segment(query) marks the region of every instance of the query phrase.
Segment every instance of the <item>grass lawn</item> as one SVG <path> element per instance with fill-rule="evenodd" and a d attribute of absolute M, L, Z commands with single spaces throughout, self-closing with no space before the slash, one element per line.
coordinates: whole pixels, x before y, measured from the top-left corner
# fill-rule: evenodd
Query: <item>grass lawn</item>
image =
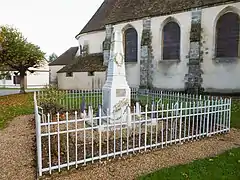
<path fill-rule="evenodd" d="M 0 129 L 4 128 L 6 126 L 7 122 L 11 120 L 15 117 L 22 115 L 31 114 L 33 114 L 34 109 L 33 106 L 33 93 L 29 93 L 25 94 L 19 94 L 4 96 L 0 96 Z"/>
<path fill-rule="evenodd" d="M 235 180 L 239 180 L 240 178 L 240 148 L 235 148 L 220 155 L 215 157 L 203 159 L 204 160 L 197 160 L 189 164 L 176 166 L 176 167 L 165 168 L 151 174 L 144 176 L 140 177 L 139 180 L 184 180 L 188 179 L 195 180 L 217 180 L 224 179 Z"/>
<path fill-rule="evenodd" d="M 232 107 L 231 120 L 231 127 L 237 128 L 240 129 L 240 100 L 232 100 L 232 105 L 231 109 Z"/>

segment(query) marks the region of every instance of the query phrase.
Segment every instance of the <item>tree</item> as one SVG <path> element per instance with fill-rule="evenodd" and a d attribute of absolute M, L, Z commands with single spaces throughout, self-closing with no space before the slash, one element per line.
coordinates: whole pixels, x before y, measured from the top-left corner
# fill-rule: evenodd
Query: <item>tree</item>
<path fill-rule="evenodd" d="M 32 73 L 34 72 L 28 69 L 31 67 L 35 68 L 39 67 L 44 60 L 45 59 L 44 57 L 45 53 L 40 50 L 40 47 L 29 42 L 27 40 L 22 34 L 22 33 L 15 28 L 8 26 L 0 26 L 0 66 L 4 67 L 4 68 L 12 71 L 16 71 L 16 75 L 20 75 L 20 93 L 25 93 L 26 86 L 25 79 L 25 78 L 27 71 L 28 71 Z"/>
<path fill-rule="evenodd" d="M 47 61 L 52 62 L 54 61 L 54 60 L 58 58 L 58 57 L 55 53 L 51 53 L 53 54 L 49 55 L 49 60 Z"/>

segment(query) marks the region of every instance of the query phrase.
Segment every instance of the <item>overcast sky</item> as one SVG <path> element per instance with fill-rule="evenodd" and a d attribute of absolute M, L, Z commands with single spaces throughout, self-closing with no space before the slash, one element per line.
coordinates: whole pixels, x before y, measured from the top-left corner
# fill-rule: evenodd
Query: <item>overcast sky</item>
<path fill-rule="evenodd" d="M 0 0 L 0 25 L 12 25 L 20 30 L 28 40 L 40 46 L 42 50 L 48 54 L 48 55 L 54 52 L 59 55 L 72 46 L 76 46 L 78 45 L 77 41 L 75 37 L 96 11 L 101 4 L 105 0 Z"/>

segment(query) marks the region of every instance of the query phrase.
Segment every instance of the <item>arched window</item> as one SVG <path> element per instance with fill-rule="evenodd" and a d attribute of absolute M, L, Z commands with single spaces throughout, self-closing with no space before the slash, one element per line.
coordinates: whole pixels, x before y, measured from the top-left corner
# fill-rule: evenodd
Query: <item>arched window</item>
<path fill-rule="evenodd" d="M 239 41 L 239 33 L 240 20 L 238 14 L 232 12 L 228 12 L 220 17 L 217 22 L 216 29 L 216 57 L 238 57 Z"/>
<path fill-rule="evenodd" d="M 179 60 L 180 58 L 180 29 L 179 25 L 175 22 L 169 22 L 164 26 L 163 31 L 163 60 Z"/>
<path fill-rule="evenodd" d="M 137 31 L 133 28 L 129 28 L 125 30 L 124 34 L 124 38 L 125 46 L 124 44 L 125 52 L 125 62 L 137 62 L 138 46 L 138 38 Z"/>

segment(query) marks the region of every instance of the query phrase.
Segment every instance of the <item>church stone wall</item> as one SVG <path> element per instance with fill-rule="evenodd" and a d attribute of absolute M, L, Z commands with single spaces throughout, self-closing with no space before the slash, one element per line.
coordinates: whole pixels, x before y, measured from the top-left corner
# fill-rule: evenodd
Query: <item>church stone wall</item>
<path fill-rule="evenodd" d="M 132 63 L 126 63 L 126 73 L 128 82 L 131 87 L 141 86 L 142 85 L 156 87 L 154 88 L 173 90 L 184 90 L 189 86 L 189 82 L 203 88 L 206 91 L 231 92 L 236 91 L 240 92 L 240 58 L 233 62 L 226 59 L 220 62 L 214 58 L 215 53 L 215 29 L 217 18 L 222 11 L 229 6 L 236 7 L 238 14 L 240 11 L 240 3 L 231 3 L 233 4 L 224 5 L 208 8 L 201 9 L 199 13 L 195 10 L 169 15 L 163 16 L 116 24 L 112 26 L 113 30 L 123 30 L 126 26 L 130 25 L 134 27 L 138 34 L 138 62 Z M 162 59 L 162 30 L 168 19 L 172 19 L 179 24 L 181 30 L 180 49 L 180 59 L 171 61 Z M 103 42 L 106 36 L 106 31 L 90 33 L 79 38 L 79 44 L 83 45 L 86 40 L 89 44 L 89 49 L 90 53 L 103 52 Z M 197 17 L 201 23 L 201 42 L 197 41 L 197 44 L 201 46 L 196 49 L 196 42 L 190 36 L 191 32 L 195 26 L 193 22 L 196 14 L 200 15 Z M 144 31 L 148 25 L 152 27 L 148 30 L 151 34 L 151 47 L 142 46 L 142 42 Z M 197 78 L 188 78 L 196 71 Z M 197 53 L 198 58 L 194 60 L 195 53 Z M 195 62 L 199 62 L 196 65 Z"/>
<path fill-rule="evenodd" d="M 234 11 L 240 15 L 240 3 L 236 3 L 232 4 L 226 5 L 205 9 L 202 9 L 202 38 L 203 60 L 202 67 L 203 73 L 202 78 L 203 76 L 203 81 L 202 85 L 205 91 L 220 92 L 240 92 L 240 59 L 235 60 L 237 61 L 232 61 L 226 58 L 218 62 L 218 59 L 215 59 L 215 33 L 215 28 L 217 20 L 221 12 L 225 10 L 228 11 L 229 7 L 234 7 Z"/>
<path fill-rule="evenodd" d="M 153 35 L 152 41 L 154 61 L 155 66 L 153 76 L 153 86 L 157 88 L 163 89 L 176 90 L 183 90 L 185 86 L 184 85 L 184 79 L 185 75 L 188 70 L 187 64 L 188 62 L 188 56 L 190 43 L 189 40 L 191 25 L 191 12 L 185 12 L 183 13 L 174 14 L 170 16 L 166 16 L 156 17 L 152 18 L 152 37 Z M 180 27 L 181 32 L 180 43 L 180 60 L 162 60 L 163 54 L 162 44 L 163 40 L 162 35 L 163 28 L 169 18 L 178 23 Z"/>
<path fill-rule="evenodd" d="M 97 32 L 92 32 L 84 34 L 81 35 L 78 40 L 80 46 L 84 47 L 84 45 L 88 45 L 88 53 L 90 54 L 94 53 L 98 53 L 103 52 L 103 48 L 102 45 L 105 39 L 105 31 L 101 31 Z"/>
<path fill-rule="evenodd" d="M 124 32 L 122 31 L 129 25 L 130 25 L 136 29 L 138 36 L 138 62 L 129 62 L 125 63 L 126 69 L 126 75 L 127 81 L 130 87 L 139 87 L 140 85 L 140 67 L 141 49 L 141 38 L 143 27 L 143 21 L 141 20 L 136 21 L 123 23 L 118 24 L 113 26 L 115 32 L 116 29 L 117 30 Z"/>

